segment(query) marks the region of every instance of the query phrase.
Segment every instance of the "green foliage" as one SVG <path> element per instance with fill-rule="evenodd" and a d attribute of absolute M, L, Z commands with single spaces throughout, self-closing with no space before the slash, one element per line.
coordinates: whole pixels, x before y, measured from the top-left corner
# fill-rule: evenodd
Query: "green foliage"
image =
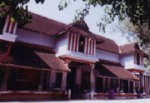
<path fill-rule="evenodd" d="M 108 13 L 109 16 L 111 16 L 113 22 L 115 16 L 117 16 L 121 21 L 125 19 L 126 17 L 130 18 L 130 22 L 134 24 L 134 25 L 138 25 L 139 26 L 147 24 L 150 28 L 150 15 L 149 17 L 150 13 L 149 11 L 150 9 L 150 1 L 148 0 L 83 0 L 84 3 L 85 1 L 86 8 L 82 10 L 86 10 L 85 9 L 88 11 L 90 10 L 86 7 L 92 6 L 96 7 L 97 6 L 109 6 L 110 4 L 111 8 L 112 9 L 108 9 L 104 12 Z M 63 0 L 63 3 L 60 3 L 59 8 L 61 10 L 63 10 L 63 8 L 67 7 L 68 1 L 69 0 Z M 82 16 L 83 14 L 81 13 L 80 15 Z M 71 1 L 75 1 L 77 0 L 73 0 Z"/>
<path fill-rule="evenodd" d="M 141 44 L 142 45 L 149 44 L 150 42 L 150 35 L 149 31 L 150 27 L 150 0 L 82 0 L 85 4 L 85 8 L 77 12 L 77 16 L 74 18 L 83 18 L 90 13 L 89 12 L 91 6 L 95 7 L 100 6 L 105 8 L 105 14 L 101 21 L 98 25 L 101 29 L 101 30 L 105 31 L 105 26 L 108 24 L 112 23 L 115 19 L 113 19 L 117 17 L 120 20 L 118 21 L 123 21 L 127 18 L 128 18 L 131 24 L 137 28 L 136 30 L 137 30 L 136 32 L 138 32 L 137 35 L 139 37 Z M 65 5 L 68 5 L 68 1 L 72 1 L 76 2 L 78 0 L 62 0 L 63 2 L 64 3 L 60 3 L 59 7 L 61 11 L 62 10 L 68 6 Z M 145 31 L 147 31 L 146 33 L 145 35 Z M 147 28 L 147 30 L 144 29 Z M 132 31 L 134 32 L 136 31 Z M 136 33 L 132 33 L 134 34 Z"/>
<path fill-rule="evenodd" d="M 2 29 L 6 15 L 10 15 L 11 16 L 18 22 L 19 26 L 20 27 L 31 21 L 32 16 L 31 15 L 28 11 L 28 6 L 26 4 L 31 0 L 0 0 L 0 30 L 2 30 Z M 46 0 L 35 0 L 36 3 L 42 3 Z"/>

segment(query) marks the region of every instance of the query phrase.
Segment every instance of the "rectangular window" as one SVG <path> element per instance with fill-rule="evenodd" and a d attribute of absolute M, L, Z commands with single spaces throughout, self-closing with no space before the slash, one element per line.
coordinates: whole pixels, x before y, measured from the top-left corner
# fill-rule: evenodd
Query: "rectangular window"
<path fill-rule="evenodd" d="M 85 37 L 81 36 L 79 38 L 79 52 L 80 52 L 84 53 L 85 43 Z"/>
<path fill-rule="evenodd" d="M 62 73 L 56 73 L 56 77 L 55 86 L 56 88 L 60 88 L 61 87 L 62 77 Z"/>
<path fill-rule="evenodd" d="M 138 52 L 135 56 L 135 64 L 140 65 L 142 65 L 143 59 L 142 58 L 142 54 L 141 56 Z"/>
<path fill-rule="evenodd" d="M 140 64 L 140 56 L 137 52 L 137 59 L 136 57 L 137 63 L 139 66 Z"/>

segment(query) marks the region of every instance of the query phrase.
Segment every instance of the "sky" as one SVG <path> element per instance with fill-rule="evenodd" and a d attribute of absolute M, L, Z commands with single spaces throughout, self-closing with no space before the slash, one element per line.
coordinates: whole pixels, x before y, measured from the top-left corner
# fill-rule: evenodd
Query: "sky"
<path fill-rule="evenodd" d="M 30 2 L 28 4 L 28 10 L 32 12 L 43 16 L 63 23 L 68 24 L 72 23 L 76 14 L 76 10 L 80 9 L 84 7 L 82 0 L 76 0 L 76 2 L 73 2 L 73 0 L 67 0 L 70 1 L 68 7 L 61 11 L 59 11 L 58 6 L 61 1 L 64 1 L 62 0 L 45 0 L 44 4 L 38 3 L 40 4 L 36 4 L 35 1 L 36 0 L 30 0 Z M 118 24 L 118 20 L 114 20 L 116 21 L 106 27 L 106 31 L 105 33 L 99 30 L 99 26 L 98 28 L 97 23 L 98 22 L 100 18 L 104 13 L 103 9 L 99 7 L 93 8 L 95 7 L 91 7 L 89 15 L 85 17 L 85 21 L 87 24 L 91 32 L 95 33 L 96 34 L 101 35 L 105 37 L 109 38 L 115 41 L 118 45 L 122 45 L 128 43 L 128 41 L 126 37 L 123 37 L 122 32 L 120 32 L 117 28 Z"/>

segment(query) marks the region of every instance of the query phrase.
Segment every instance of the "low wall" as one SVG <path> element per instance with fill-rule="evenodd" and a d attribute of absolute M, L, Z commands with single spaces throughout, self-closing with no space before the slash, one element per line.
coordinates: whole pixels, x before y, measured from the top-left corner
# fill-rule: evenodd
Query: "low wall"
<path fill-rule="evenodd" d="M 34 100 L 32 101 L 37 100 L 63 100 L 68 98 L 68 94 L 67 96 L 68 93 L 65 91 L 47 91 L 49 92 L 45 91 L 47 92 L 41 91 L 0 91 L 0 101 L 26 101 L 31 100 L 29 101 Z"/>
<path fill-rule="evenodd" d="M 115 93 L 115 99 L 133 99 L 137 98 L 137 94 L 135 93 Z M 94 93 L 94 98 L 92 99 L 108 99 L 108 93 Z M 91 93 L 82 93 L 80 97 L 82 98 L 80 99 L 91 99 Z"/>

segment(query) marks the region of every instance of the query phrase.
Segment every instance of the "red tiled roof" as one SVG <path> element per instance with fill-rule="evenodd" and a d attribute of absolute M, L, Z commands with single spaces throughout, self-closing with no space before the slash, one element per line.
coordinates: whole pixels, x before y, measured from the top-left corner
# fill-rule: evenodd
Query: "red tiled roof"
<path fill-rule="evenodd" d="M 119 47 L 120 49 L 120 51 L 121 55 L 134 53 L 135 52 L 141 53 L 142 54 L 146 57 L 150 56 L 149 55 L 145 53 L 145 52 L 141 50 L 138 44 L 139 43 L 132 43 L 124 45 L 123 45 Z"/>
<path fill-rule="evenodd" d="M 35 14 L 32 13 L 32 22 L 27 24 L 27 25 L 24 26 L 25 29 L 28 29 L 36 32 L 43 33 L 49 35 L 54 35 L 58 33 L 58 35 L 63 33 L 69 31 L 75 32 L 83 35 L 86 36 L 93 38 L 100 42 L 104 42 L 101 44 L 97 45 L 97 48 L 100 49 L 115 53 L 119 53 L 119 48 L 117 44 L 112 40 L 106 38 L 99 35 L 97 35 L 89 31 L 86 31 L 74 26 L 73 27 L 73 23 L 69 25 L 67 25 L 63 23 L 58 22 L 51 19 L 46 18 L 39 15 Z"/>
<path fill-rule="evenodd" d="M 49 35 L 53 35 L 63 30 L 66 25 L 67 24 L 61 23 L 56 21 L 42 16 L 32 13 L 32 18 L 31 23 L 26 24 L 23 28 L 28 29 L 32 31 L 33 31 L 46 34 Z"/>
<path fill-rule="evenodd" d="M 89 37 L 90 37 L 97 40 L 99 43 L 102 42 L 103 42 L 103 38 L 100 36 L 89 31 L 88 28 L 89 27 L 82 27 L 82 24 L 80 28 L 79 24 L 80 25 L 79 23 L 77 27 L 75 24 L 76 23 L 72 23 L 70 24 L 69 25 L 65 27 L 65 29 L 57 34 L 57 35 L 61 35 L 69 31 L 82 35 Z M 85 25 L 85 24 L 84 23 L 84 25 Z"/>
<path fill-rule="evenodd" d="M 97 39 L 99 41 L 101 41 L 102 38 L 101 37 L 97 35 L 92 33 L 92 32 L 82 30 L 80 27 L 80 29 L 72 25 L 74 24 L 72 23 L 69 25 L 62 23 L 59 22 L 45 17 L 32 13 L 32 18 L 31 23 L 26 24 L 23 28 L 28 29 L 32 31 L 33 31 L 46 34 L 49 35 L 54 35 L 58 33 L 58 35 L 68 31 L 72 31 L 83 35 Z"/>
<path fill-rule="evenodd" d="M 118 77 L 122 79 L 127 79 L 138 80 L 138 78 L 133 74 L 123 68 L 124 67 L 119 66 L 107 65 L 106 64 L 102 65 L 102 66 L 106 67 L 104 68 L 108 70 Z"/>
<path fill-rule="evenodd" d="M 133 52 L 135 52 L 135 48 L 136 50 L 135 45 L 139 45 L 136 43 L 131 43 L 129 44 L 123 45 L 118 48 L 120 48 L 120 52 L 121 54 L 125 54 Z"/>
<path fill-rule="evenodd" d="M 67 64 L 65 64 L 65 62 L 59 58 L 57 57 L 53 54 L 41 52 L 35 52 L 35 54 L 41 58 L 49 67 L 55 70 L 68 71 L 70 71 L 69 66 L 68 68 Z"/>
<path fill-rule="evenodd" d="M 85 31 L 79 28 L 73 26 L 68 29 L 68 30 L 73 32 L 78 33 L 85 36 L 93 38 L 100 42 L 104 41 L 102 40 L 104 39 L 100 36 L 89 31 Z"/>
<path fill-rule="evenodd" d="M 121 79 L 125 79 L 138 80 L 138 79 L 135 75 L 128 71 L 129 70 L 124 69 L 124 67 L 120 65 L 106 64 L 100 63 L 100 62 L 96 64 L 96 67 L 97 71 L 101 72 L 99 73 L 95 73 L 98 75 L 99 74 L 103 75 L 103 73 L 106 74 L 105 72 L 109 73 L 107 72 L 109 71 L 110 72 L 117 77 Z M 106 70 L 108 71 L 103 71 Z"/>
<path fill-rule="evenodd" d="M 51 71 L 51 70 L 66 71 L 66 72 L 71 70 L 69 68 L 64 62 L 64 61 L 57 57 L 53 54 L 48 53 L 40 51 L 34 51 L 33 49 L 24 47 L 16 46 L 14 46 L 11 51 L 10 55 L 5 55 L 0 49 L 0 66 L 12 67 L 28 69 L 36 69 L 43 70 L 43 69 Z"/>
<path fill-rule="evenodd" d="M 114 41 L 104 37 L 102 37 L 103 39 L 103 43 L 102 43 L 98 45 L 97 44 L 97 49 L 98 49 L 111 52 L 119 54 L 119 47 Z"/>

